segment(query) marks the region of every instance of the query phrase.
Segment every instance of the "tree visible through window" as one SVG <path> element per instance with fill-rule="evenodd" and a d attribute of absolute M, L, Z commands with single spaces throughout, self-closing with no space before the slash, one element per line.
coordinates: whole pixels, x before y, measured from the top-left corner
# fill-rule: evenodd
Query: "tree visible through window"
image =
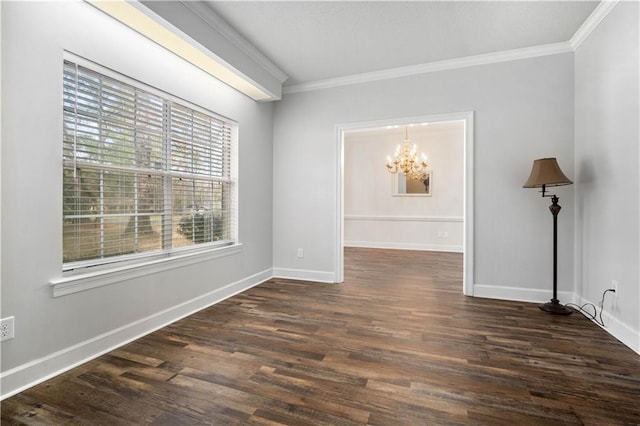
<path fill-rule="evenodd" d="M 205 243 L 228 244 L 233 242 L 232 225 L 231 132 L 230 124 L 198 108 L 192 107 L 103 74 L 65 60 L 63 90 L 63 261 L 65 269 L 98 264 L 149 254 L 167 253 L 177 248 L 198 245 Z"/>

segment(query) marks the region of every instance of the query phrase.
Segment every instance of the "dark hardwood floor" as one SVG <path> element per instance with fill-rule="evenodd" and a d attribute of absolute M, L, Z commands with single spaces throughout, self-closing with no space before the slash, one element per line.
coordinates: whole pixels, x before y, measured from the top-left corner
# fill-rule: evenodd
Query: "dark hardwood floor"
<path fill-rule="evenodd" d="M 489 425 L 640 424 L 640 357 L 581 315 L 551 316 L 531 304 L 464 297 L 461 293 L 461 254 L 346 248 L 345 284 L 335 285 L 275 279 L 200 312 L 2 402 L 2 424 L 165 425 L 215 424 L 220 425 L 420 425 L 481 424 Z"/>

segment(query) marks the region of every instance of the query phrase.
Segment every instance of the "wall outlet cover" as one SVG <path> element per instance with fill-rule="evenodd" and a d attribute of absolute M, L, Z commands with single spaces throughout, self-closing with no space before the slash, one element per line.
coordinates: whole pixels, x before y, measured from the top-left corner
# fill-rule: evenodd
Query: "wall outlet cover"
<path fill-rule="evenodd" d="M 14 316 L 6 318 L 0 320 L 0 342 L 11 339 L 15 338 L 14 331 Z"/>

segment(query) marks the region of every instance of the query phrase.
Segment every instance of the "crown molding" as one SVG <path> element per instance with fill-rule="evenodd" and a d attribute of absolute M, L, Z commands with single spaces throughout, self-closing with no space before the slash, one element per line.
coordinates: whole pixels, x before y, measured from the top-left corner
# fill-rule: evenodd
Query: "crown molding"
<path fill-rule="evenodd" d="M 351 75 L 284 86 L 282 93 L 289 94 L 333 88 L 410 76 L 434 72 L 451 70 L 558 54 L 574 52 L 616 5 L 621 0 L 602 0 L 569 41 L 471 56 L 451 59 L 409 66 Z M 181 0 L 180 2 L 210 27 L 221 35 L 250 58 L 270 75 L 282 84 L 289 78 L 283 71 L 210 8 L 202 2 L 197 1 Z"/>
<path fill-rule="evenodd" d="M 404 77 L 434 72 L 464 68 L 476 66 L 532 58 L 557 54 L 574 52 L 570 42 L 558 43 L 477 55 L 409 66 L 347 76 L 292 85 L 283 87 L 283 94 L 288 94 L 326 89 L 357 84 Z"/>
<path fill-rule="evenodd" d="M 184 0 L 180 2 L 187 8 L 194 13 L 208 25 L 244 53 L 277 80 L 282 83 L 288 79 L 287 75 L 252 44 L 243 37 L 210 8 L 201 2 L 197 1 L 192 1 Z"/>
<path fill-rule="evenodd" d="M 588 37 L 617 4 L 619 0 L 602 0 L 573 36 L 570 41 L 573 50 L 575 51 Z"/>
<path fill-rule="evenodd" d="M 283 87 L 283 94 L 289 94 L 326 89 L 376 81 L 398 78 L 428 73 L 510 61 L 564 53 L 573 53 L 580 46 L 613 9 L 620 0 L 602 0 L 569 41 L 526 48 L 503 51 L 434 62 L 346 76 L 291 85 Z"/>

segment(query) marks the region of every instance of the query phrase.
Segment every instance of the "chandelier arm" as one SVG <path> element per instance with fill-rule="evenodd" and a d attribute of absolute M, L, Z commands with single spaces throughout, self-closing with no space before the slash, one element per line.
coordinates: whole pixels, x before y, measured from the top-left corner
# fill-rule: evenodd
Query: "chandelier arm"
<path fill-rule="evenodd" d="M 413 179 L 424 179 L 426 175 L 427 166 L 425 154 L 423 152 L 419 160 L 416 144 L 410 147 L 410 142 L 408 136 L 408 128 L 406 126 L 404 142 L 402 146 L 398 145 L 392 159 L 388 155 L 387 160 L 386 167 L 389 172 L 395 174 L 402 172 L 404 176 L 409 176 Z"/>

